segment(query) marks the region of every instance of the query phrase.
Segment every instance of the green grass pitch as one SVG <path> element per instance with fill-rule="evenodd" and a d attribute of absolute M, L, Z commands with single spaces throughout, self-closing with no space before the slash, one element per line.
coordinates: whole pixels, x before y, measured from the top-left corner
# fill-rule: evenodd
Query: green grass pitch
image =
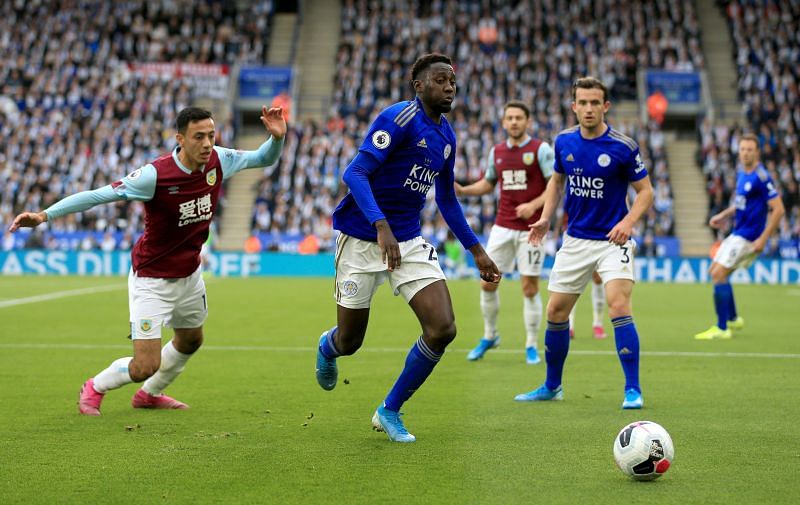
<path fill-rule="evenodd" d="M 641 411 L 621 411 L 623 379 L 612 337 L 604 341 L 592 340 L 589 292 L 579 301 L 578 333 L 565 366 L 564 402 L 522 405 L 511 400 L 515 394 L 535 388 L 544 380 L 544 366 L 525 365 L 519 282 L 502 281 L 500 327 L 504 345 L 477 363 L 464 359 L 482 332 L 477 281 L 450 281 L 459 334 L 429 380 L 404 407 L 406 425 L 419 439 L 414 445 L 395 444 L 370 429 L 370 417 L 394 381 L 419 330 L 411 310 L 384 285 L 375 300 L 365 345 L 356 356 L 340 359 L 340 381 L 334 392 L 321 391 L 314 379 L 315 349 L 319 334 L 335 322 L 332 279 L 211 279 L 208 284 L 210 310 L 205 345 L 167 392 L 192 406 L 188 411 L 139 411 L 129 407 L 134 385 L 107 394 L 100 419 L 77 414 L 77 393 L 83 381 L 129 351 L 125 278 L 3 277 L 0 281 L 0 501 L 4 503 L 314 503 L 369 504 L 692 503 L 713 504 L 795 503 L 800 450 L 795 424 L 800 416 L 800 286 L 735 286 L 737 302 L 747 326 L 730 341 L 696 342 L 691 336 L 713 323 L 710 285 L 638 284 L 634 294 L 635 319 L 642 341 L 641 375 L 646 408 Z M 629 481 L 614 465 L 611 447 L 617 431 L 628 422 L 647 419 L 663 424 L 672 435 L 677 453 L 670 472 L 653 483 Z M 104 285 L 109 290 L 18 304 L 13 300 Z"/>

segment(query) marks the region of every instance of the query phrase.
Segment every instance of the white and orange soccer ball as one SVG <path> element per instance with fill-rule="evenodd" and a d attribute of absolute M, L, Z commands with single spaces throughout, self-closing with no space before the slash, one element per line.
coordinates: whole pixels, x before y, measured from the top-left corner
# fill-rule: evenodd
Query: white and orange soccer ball
<path fill-rule="evenodd" d="M 613 445 L 613 453 L 617 465 L 625 474 L 636 480 L 653 480 L 664 474 L 672 464 L 675 452 L 671 437 L 663 427 L 656 423 L 649 421 L 638 421 L 627 425 L 618 434 Z"/>

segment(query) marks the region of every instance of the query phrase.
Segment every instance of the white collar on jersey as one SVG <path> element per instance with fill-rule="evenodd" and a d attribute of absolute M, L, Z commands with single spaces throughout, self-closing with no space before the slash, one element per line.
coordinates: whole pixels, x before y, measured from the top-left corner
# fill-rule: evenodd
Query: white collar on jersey
<path fill-rule="evenodd" d="M 180 149 L 180 146 L 176 146 L 172 152 L 172 156 L 178 167 L 184 172 L 188 175 L 193 174 L 193 171 L 184 166 L 179 159 L 178 153 Z M 201 173 L 206 169 L 204 164 L 199 171 Z"/>
<path fill-rule="evenodd" d="M 524 141 L 520 143 L 517 147 L 521 148 L 525 146 L 530 142 L 531 142 L 532 138 L 530 135 L 526 134 L 526 137 Z M 510 139 L 507 139 L 506 142 L 507 147 L 510 149 L 514 147 L 511 143 Z"/>

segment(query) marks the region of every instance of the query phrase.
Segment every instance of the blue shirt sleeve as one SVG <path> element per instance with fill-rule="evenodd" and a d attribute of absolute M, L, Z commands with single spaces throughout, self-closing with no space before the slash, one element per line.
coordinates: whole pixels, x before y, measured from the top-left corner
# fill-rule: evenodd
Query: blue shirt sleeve
<path fill-rule="evenodd" d="M 767 170 L 763 168 L 759 168 L 759 173 L 758 171 L 759 179 L 764 183 L 765 196 L 765 200 L 768 201 L 778 197 L 779 194 L 775 185 L 772 179 Z"/>
<path fill-rule="evenodd" d="M 409 129 L 405 128 L 416 113 L 425 113 L 418 110 L 417 102 L 412 102 L 403 108 L 402 103 L 383 110 L 373 122 L 368 131 L 366 138 L 360 147 L 359 152 L 371 154 L 380 165 L 390 156 L 397 146 L 402 145 Z"/>
<path fill-rule="evenodd" d="M 265 167 L 270 166 L 277 162 L 284 144 L 285 137 L 279 141 L 275 141 L 271 135 L 257 150 L 248 151 L 236 150 L 217 146 L 213 146 L 220 159 L 223 175 L 223 180 L 226 180 L 240 171 L 244 169 Z"/>
<path fill-rule="evenodd" d="M 465 249 L 469 249 L 480 241 L 470 227 L 465 218 L 461 207 L 456 196 L 454 186 L 454 167 L 455 155 L 453 154 L 448 158 L 445 168 L 436 179 L 435 186 L 436 201 L 443 218 Z"/>
<path fill-rule="evenodd" d="M 343 175 L 343 180 L 347 185 L 359 208 L 372 226 L 377 221 L 386 218 L 382 211 L 380 210 L 369 183 L 369 177 L 380 165 L 377 159 L 369 153 L 359 152 L 346 169 Z"/>
<path fill-rule="evenodd" d="M 60 217 L 72 213 L 85 211 L 95 206 L 116 201 L 128 200 L 149 201 L 155 193 L 157 174 L 156 169 L 152 164 L 148 164 L 130 173 L 122 179 L 111 184 L 94 190 L 85 191 L 66 197 L 43 211 L 47 214 L 48 219 Z"/>
<path fill-rule="evenodd" d="M 564 168 L 561 164 L 559 153 L 563 144 L 563 139 L 556 137 L 554 142 L 553 163 L 553 168 L 554 172 L 561 174 L 565 174 Z"/>
<path fill-rule="evenodd" d="M 542 142 L 537 152 L 537 157 L 541 171 L 545 178 L 550 178 L 554 171 L 555 156 L 553 148 L 546 142 Z"/>
<path fill-rule="evenodd" d="M 629 182 L 636 182 L 648 176 L 648 172 L 643 162 L 638 145 L 637 145 L 635 150 L 631 151 L 627 162 L 625 166 Z"/>

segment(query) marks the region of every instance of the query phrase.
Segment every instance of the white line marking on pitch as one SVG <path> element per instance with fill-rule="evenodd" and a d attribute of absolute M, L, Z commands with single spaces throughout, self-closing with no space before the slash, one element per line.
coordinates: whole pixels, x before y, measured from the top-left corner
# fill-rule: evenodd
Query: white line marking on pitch
<path fill-rule="evenodd" d="M 8 300 L 0 301 L 0 308 L 15 306 L 52 300 L 60 298 L 111 291 L 119 290 L 127 288 L 127 284 L 115 284 L 117 285 L 101 286 L 84 288 L 64 291 L 54 292 L 46 294 Z"/>
<path fill-rule="evenodd" d="M 642 351 L 642 356 L 717 358 L 756 358 L 779 359 L 800 359 L 800 354 L 786 353 L 721 352 L 662 351 Z M 55 343 L 51 344 L 21 343 L 0 343 L 0 349 L 61 349 L 70 350 L 119 349 L 131 350 L 131 345 L 117 344 L 83 344 Z M 274 352 L 296 352 L 311 353 L 315 352 L 317 348 L 301 347 L 204 345 L 201 349 L 209 351 L 251 351 Z M 610 356 L 617 355 L 615 351 L 572 350 L 569 354 L 583 356 Z M 408 353 L 408 348 L 363 348 L 358 352 L 377 353 Z M 515 354 L 522 354 L 523 351 L 497 349 L 493 349 L 492 353 Z M 453 349 L 448 352 L 465 353 L 470 349 Z"/>

